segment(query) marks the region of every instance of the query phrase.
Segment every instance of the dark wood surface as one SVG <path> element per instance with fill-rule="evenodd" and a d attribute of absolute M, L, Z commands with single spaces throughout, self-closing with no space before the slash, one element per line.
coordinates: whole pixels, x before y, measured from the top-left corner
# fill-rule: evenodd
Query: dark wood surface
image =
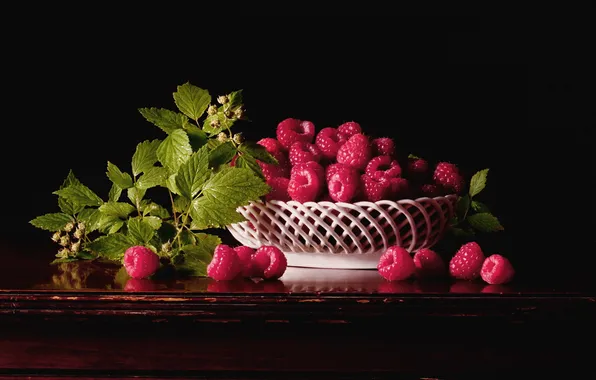
<path fill-rule="evenodd" d="M 478 282 L 386 282 L 375 271 L 290 268 L 280 280 L 263 282 L 244 280 L 219 283 L 207 278 L 177 278 L 173 275 L 153 280 L 131 281 L 117 265 L 89 262 L 49 265 L 53 254 L 50 244 L 23 244 L 18 246 L 5 243 L 2 247 L 4 274 L 0 279 L 0 375 L 23 377 L 125 378 L 133 376 L 229 379 L 360 378 L 492 378 L 526 371 L 536 376 L 563 369 L 569 374 L 593 374 L 590 346 L 595 338 L 596 292 L 585 285 L 574 284 L 547 286 L 519 281 L 506 286 L 488 286 Z"/>

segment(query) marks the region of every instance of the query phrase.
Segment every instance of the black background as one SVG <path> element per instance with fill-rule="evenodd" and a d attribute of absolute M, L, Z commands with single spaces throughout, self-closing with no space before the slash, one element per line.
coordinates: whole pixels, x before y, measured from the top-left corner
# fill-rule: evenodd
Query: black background
<path fill-rule="evenodd" d="M 175 110 L 172 94 L 185 81 L 209 90 L 214 96 L 242 88 L 250 122 L 238 123 L 236 129 L 253 139 L 274 135 L 277 123 L 287 117 L 312 120 L 319 129 L 355 119 L 371 135 L 394 137 L 399 149 L 432 159 L 456 162 L 468 176 L 479 169 L 490 168 L 488 184 L 482 198 L 506 226 L 493 247 L 508 255 L 525 278 L 592 281 L 593 255 L 593 98 L 587 92 L 593 86 L 584 34 L 554 28 L 538 32 L 457 32 L 441 29 L 414 33 L 350 22 L 317 29 L 306 20 L 276 18 L 271 26 L 246 18 L 243 24 L 204 24 L 205 15 L 176 27 L 161 26 L 159 16 L 134 24 L 125 18 L 92 16 L 43 20 L 42 15 L 22 27 L 34 31 L 6 41 L 3 76 L 4 109 L 2 162 L 3 237 L 14 241 L 47 239 L 47 233 L 30 226 L 27 221 L 41 214 L 58 211 L 54 194 L 70 169 L 101 196 L 106 196 L 110 183 L 105 174 L 107 160 L 127 171 L 137 142 L 164 136 L 160 130 L 143 119 L 137 108 L 158 106 Z"/>

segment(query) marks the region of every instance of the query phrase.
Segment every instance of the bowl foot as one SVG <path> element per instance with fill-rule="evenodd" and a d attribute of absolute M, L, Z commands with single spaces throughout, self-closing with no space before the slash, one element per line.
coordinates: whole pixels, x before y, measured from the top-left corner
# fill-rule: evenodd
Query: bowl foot
<path fill-rule="evenodd" d="M 317 268 L 340 269 L 376 269 L 379 259 L 383 252 L 368 253 L 366 254 L 350 254 L 308 253 L 302 252 L 298 253 L 294 252 L 284 252 L 288 262 L 288 266 L 295 267 Z"/>

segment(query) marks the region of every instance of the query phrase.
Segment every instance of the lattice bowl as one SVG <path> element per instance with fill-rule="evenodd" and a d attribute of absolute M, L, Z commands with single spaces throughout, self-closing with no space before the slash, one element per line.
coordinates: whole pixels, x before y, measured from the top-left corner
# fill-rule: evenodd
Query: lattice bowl
<path fill-rule="evenodd" d="M 281 249 L 286 255 L 289 266 L 323 268 L 375 269 L 379 259 L 385 249 L 393 245 L 399 245 L 411 252 L 424 248 L 429 248 L 436 244 L 443 235 L 454 212 L 457 199 L 456 194 L 432 198 L 424 197 L 413 200 L 407 199 L 396 201 L 383 200 L 378 202 L 336 203 L 326 201 L 301 203 L 294 201 L 285 202 L 281 201 L 255 202 L 237 209 L 247 220 L 227 227 L 233 237 L 243 245 L 255 248 L 265 245 L 272 245 Z"/>

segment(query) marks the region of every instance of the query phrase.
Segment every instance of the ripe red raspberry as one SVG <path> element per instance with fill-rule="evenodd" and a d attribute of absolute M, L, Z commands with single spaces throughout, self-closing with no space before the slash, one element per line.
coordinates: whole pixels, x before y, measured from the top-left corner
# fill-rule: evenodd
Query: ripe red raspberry
<path fill-rule="evenodd" d="M 349 202 L 356 198 L 359 194 L 361 185 L 360 180 L 360 174 L 357 169 L 347 165 L 339 163 L 336 163 L 328 166 L 326 174 L 327 188 L 329 195 L 335 202 Z"/>
<path fill-rule="evenodd" d="M 322 153 L 316 145 L 299 141 L 292 144 L 289 150 L 288 154 L 290 163 L 292 166 L 296 165 L 300 163 L 305 163 L 311 161 L 319 162 L 322 157 Z"/>
<path fill-rule="evenodd" d="M 380 179 L 381 177 L 390 178 L 398 177 L 402 174 L 402 170 L 398 162 L 398 161 L 387 155 L 373 157 L 368 163 L 365 169 L 365 173 L 372 177 L 376 179 Z"/>
<path fill-rule="evenodd" d="M 363 134 L 357 133 L 352 136 L 339 148 L 336 159 L 338 163 L 346 164 L 360 170 L 364 170 L 371 158 L 372 153 L 369 138 Z"/>
<path fill-rule="evenodd" d="M 475 242 L 468 242 L 470 243 L 463 244 L 449 262 L 449 271 L 451 275 L 457 279 L 468 280 L 472 280 L 478 278 L 485 258 L 484 254 L 480 246 Z"/>
<path fill-rule="evenodd" d="M 442 186 L 446 189 L 458 194 L 463 190 L 464 185 L 464 181 L 463 177 L 460 173 L 456 165 L 446 162 L 439 162 L 436 166 L 433 176 L 434 181 L 438 184 Z"/>
<path fill-rule="evenodd" d="M 258 248 L 252 256 L 251 261 L 255 270 L 256 277 L 261 277 L 265 279 L 278 279 L 284 274 L 287 267 L 287 259 L 283 252 L 278 247 L 267 245 L 265 245 Z"/>
<path fill-rule="evenodd" d="M 418 277 L 424 278 L 441 276 L 446 273 L 446 266 L 444 260 L 436 252 L 428 248 L 424 248 L 417 251 L 414 256 L 413 260 L 416 268 L 416 273 Z"/>
<path fill-rule="evenodd" d="M 241 270 L 240 272 L 243 277 L 252 277 L 256 271 L 253 267 L 252 261 L 252 257 L 255 253 L 255 249 L 247 246 L 238 246 L 234 248 L 234 249 L 239 259 Z"/>
<path fill-rule="evenodd" d="M 430 175 L 429 164 L 427 160 L 421 158 L 409 157 L 407 167 L 407 174 L 410 179 L 421 182 L 426 181 L 430 179 Z"/>
<path fill-rule="evenodd" d="M 232 247 L 224 244 L 219 244 L 215 249 L 213 257 L 207 268 L 207 275 L 215 280 L 220 281 L 231 280 L 237 277 L 242 269 L 241 263 L 237 253 Z"/>
<path fill-rule="evenodd" d="M 308 161 L 308 162 L 296 164 L 293 168 L 293 170 L 299 170 L 304 167 L 312 169 L 316 172 L 322 184 L 325 180 L 325 168 L 320 163 L 313 161 Z"/>
<path fill-rule="evenodd" d="M 276 135 L 277 139 L 284 148 L 289 149 L 294 142 L 299 141 L 310 143 L 312 142 L 315 134 L 315 127 L 313 123 L 309 121 L 304 121 L 292 118 L 287 118 L 279 123 L 276 130 Z"/>
<path fill-rule="evenodd" d="M 371 141 L 372 148 L 372 152 L 373 156 L 388 156 L 393 157 L 395 154 L 395 144 L 393 138 L 384 137 L 376 138 Z"/>
<path fill-rule="evenodd" d="M 351 122 L 346 122 L 337 127 L 338 132 L 348 138 L 356 134 L 360 134 L 362 131 L 361 127 L 358 122 L 350 121 Z"/>
<path fill-rule="evenodd" d="M 315 139 L 315 143 L 321 152 L 324 158 L 331 160 L 335 160 L 338 151 L 341 146 L 346 142 L 348 138 L 346 135 L 339 133 L 337 129 L 332 127 L 327 127 L 320 130 Z"/>
<path fill-rule="evenodd" d="M 284 177 L 269 177 L 266 181 L 271 188 L 270 192 L 265 196 L 265 201 L 277 200 L 285 202 L 291 200 L 290 195 L 289 197 L 288 191 L 289 179 Z"/>
<path fill-rule="evenodd" d="M 159 256 L 148 248 L 143 246 L 137 245 L 128 248 L 124 253 L 123 264 L 129 276 L 133 278 L 146 278 L 154 274 L 160 266 Z"/>
<path fill-rule="evenodd" d="M 279 152 L 283 152 L 284 150 L 285 149 L 277 139 L 270 137 L 260 139 L 256 143 L 262 146 L 272 155 Z"/>
<path fill-rule="evenodd" d="M 377 266 L 378 271 L 382 277 L 389 281 L 400 280 L 404 280 L 411 276 L 415 271 L 415 267 L 414 262 L 409 252 L 405 248 L 397 246 L 390 246 L 381 257 Z"/>
<path fill-rule="evenodd" d="M 323 188 L 322 171 L 315 168 L 311 165 L 304 163 L 292 167 L 290 176 L 290 180 L 288 184 L 288 193 L 292 200 L 302 203 L 310 201 L 316 201 Z"/>
<path fill-rule="evenodd" d="M 442 186 L 435 184 L 424 184 L 420 186 L 420 192 L 422 196 L 433 198 L 434 197 L 441 196 L 444 192 Z"/>
<path fill-rule="evenodd" d="M 515 272 L 513 267 L 508 259 L 499 254 L 493 254 L 485 259 L 480 272 L 481 278 L 490 285 L 498 285 L 507 283 L 514 277 Z"/>
<path fill-rule="evenodd" d="M 384 177 L 374 178 L 367 174 L 363 174 L 361 177 L 362 195 L 365 201 L 376 202 L 384 199 L 388 199 L 390 188 L 391 190 L 391 184 L 388 178 Z"/>
<path fill-rule="evenodd" d="M 284 167 L 275 164 L 271 164 L 265 163 L 259 160 L 256 161 L 260 167 L 264 177 L 267 180 L 271 178 L 280 177 L 288 177 L 288 170 Z"/>
<path fill-rule="evenodd" d="M 388 193 L 388 199 L 398 200 L 403 199 L 407 199 L 411 197 L 411 188 L 410 183 L 407 179 L 400 177 L 394 178 L 389 178 L 390 186 Z"/>

